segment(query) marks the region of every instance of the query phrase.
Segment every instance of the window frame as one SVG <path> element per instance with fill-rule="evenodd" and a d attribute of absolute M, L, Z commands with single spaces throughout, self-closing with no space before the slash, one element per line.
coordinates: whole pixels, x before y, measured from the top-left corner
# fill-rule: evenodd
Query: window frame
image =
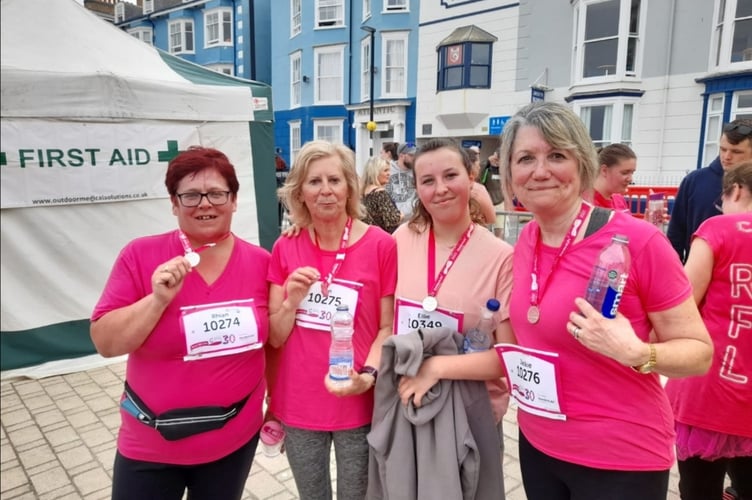
<path fill-rule="evenodd" d="M 290 144 L 290 169 L 294 164 L 297 156 L 299 152 L 302 147 L 302 141 L 301 128 L 302 122 L 299 120 L 289 121 L 288 124 L 290 135 L 289 134 Z"/>
<path fill-rule="evenodd" d="M 437 72 L 437 92 L 464 89 L 491 89 L 493 78 L 493 56 L 494 42 L 486 42 L 476 41 L 474 42 L 464 42 L 441 46 L 438 51 Z M 486 85 L 471 85 L 471 75 L 473 67 L 486 67 L 488 76 Z M 487 46 L 489 51 L 487 64 L 473 64 L 473 50 L 475 45 L 482 46 Z M 447 64 L 447 51 L 452 47 L 461 46 L 462 50 L 462 63 L 453 65 Z M 450 69 L 462 68 L 462 76 L 460 85 L 454 86 L 447 85 L 447 74 Z"/>
<path fill-rule="evenodd" d="M 205 10 L 203 18 L 204 24 L 204 48 L 218 47 L 223 46 L 233 46 L 233 32 L 234 28 L 233 17 L 233 13 L 231 8 L 221 7 Z M 216 41 L 210 39 L 209 32 L 210 26 L 208 17 L 217 15 L 217 37 Z M 225 15 L 229 15 L 229 20 L 225 20 Z M 224 33 L 226 29 L 229 29 L 229 34 Z"/>
<path fill-rule="evenodd" d="M 321 105 L 340 105 L 344 104 L 344 70 L 343 66 L 345 45 L 329 45 L 327 46 L 314 47 L 314 104 Z M 336 77 L 327 75 L 323 77 L 320 73 L 320 59 L 322 55 L 338 54 L 339 62 L 335 65 L 339 73 Z M 333 99 L 322 99 L 322 87 L 321 78 L 337 78 L 340 82 L 336 90 L 337 97 Z"/>
<path fill-rule="evenodd" d="M 637 79 L 642 72 L 643 50 L 643 41 L 646 24 L 646 13 L 648 0 L 577 0 L 573 12 L 573 19 L 574 45 L 572 53 L 572 74 L 574 83 L 592 83 L 622 80 Z M 599 4 L 604 4 L 618 1 L 619 11 L 616 34 L 585 39 L 587 29 L 588 9 Z M 604 74 L 585 76 L 586 53 L 589 43 L 593 49 L 596 44 L 612 39 L 617 41 L 615 58 L 612 64 L 598 66 L 606 68 Z M 638 2 L 638 18 L 636 22 L 636 32 L 630 32 L 630 26 L 632 19 L 632 2 Z M 630 45 L 634 44 L 632 65 L 634 69 L 628 70 Z M 609 71 L 609 67 L 613 67 L 613 71 Z"/>
<path fill-rule="evenodd" d="M 344 16 L 345 8 L 345 4 L 344 0 L 315 0 L 315 29 L 324 29 L 341 28 L 345 26 Z M 334 8 L 336 16 L 330 20 L 328 19 L 323 21 L 321 17 L 321 11 L 325 8 Z"/>
<path fill-rule="evenodd" d="M 128 29 L 127 33 L 141 41 L 153 47 L 153 31 L 151 27 L 137 27 L 139 28 Z"/>
<path fill-rule="evenodd" d="M 593 139 L 593 143 L 598 147 L 616 143 L 622 143 L 630 145 L 634 142 L 635 125 L 637 121 L 636 116 L 638 111 L 639 97 L 621 96 L 612 98 L 601 98 L 577 100 L 573 104 L 573 111 L 582 119 L 592 139 L 593 135 L 593 128 L 584 117 L 584 110 L 588 108 L 601 107 L 610 108 L 610 129 L 608 137 Z M 625 132 L 625 116 L 629 115 L 629 130 Z M 630 111 L 626 113 L 627 106 L 629 106 Z"/>
<path fill-rule="evenodd" d="M 187 19 L 179 19 L 171 20 L 168 24 L 168 49 L 171 54 L 195 54 L 195 43 L 194 32 L 195 25 L 193 19 Z M 176 50 L 173 44 L 173 35 L 172 30 L 173 26 L 177 26 L 180 25 L 180 33 L 179 33 L 181 41 L 180 50 Z M 183 49 L 189 39 L 186 35 L 187 32 L 186 27 L 190 25 L 190 41 L 191 49 Z"/>
<path fill-rule="evenodd" d="M 342 118 L 321 118 L 313 120 L 313 140 L 323 140 L 339 144 L 343 143 L 344 121 Z M 319 127 L 330 127 L 335 128 L 337 132 L 330 137 L 326 137 L 319 135 Z"/>
<path fill-rule="evenodd" d="M 290 108 L 296 108 L 302 106 L 302 92 L 303 88 L 302 73 L 302 51 L 298 50 L 290 54 Z M 295 66 L 297 63 L 297 76 L 295 70 Z M 297 100 L 296 97 L 296 90 L 297 92 Z"/>
<path fill-rule="evenodd" d="M 407 97 L 408 79 L 409 31 L 381 32 L 381 58 L 380 65 L 381 71 L 378 72 L 381 74 L 380 85 L 381 90 L 380 95 L 381 98 L 403 98 Z M 402 88 L 393 90 L 391 87 L 392 83 L 395 79 L 391 78 L 392 71 L 399 70 L 400 66 L 395 65 L 393 66 L 388 65 L 388 60 L 391 55 L 388 48 L 391 42 L 403 42 L 403 59 L 401 67 L 402 73 Z"/>
<path fill-rule="evenodd" d="M 364 22 L 371 18 L 372 14 L 372 0 L 362 0 L 362 21 Z"/>
<path fill-rule="evenodd" d="M 143 0 L 143 5 L 142 10 L 143 8 L 143 14 L 146 15 L 151 13 L 154 12 L 154 0 Z"/>
<path fill-rule="evenodd" d="M 233 64 L 223 63 L 216 64 L 208 64 L 204 66 L 207 68 L 219 73 L 231 76 L 235 76 L 235 73 Z M 230 71 L 224 71 L 228 69 Z"/>
<path fill-rule="evenodd" d="M 382 14 L 391 13 L 401 13 L 409 11 L 409 0 L 384 0 L 382 3 Z M 390 4 L 395 4 L 391 6 Z"/>
<path fill-rule="evenodd" d="M 715 0 L 714 5 L 713 23 L 714 29 L 709 56 L 709 67 L 717 69 L 730 68 L 734 69 L 752 67 L 752 45 L 742 50 L 742 60 L 732 61 L 734 40 L 736 36 L 737 24 L 743 22 L 750 27 L 750 35 L 752 35 L 752 15 L 736 18 L 736 12 L 739 0 Z"/>
<path fill-rule="evenodd" d="M 372 51 L 373 49 L 370 36 L 366 36 L 361 41 L 360 47 L 361 83 L 361 102 L 369 101 L 371 97 L 370 94 L 370 57 L 372 57 Z"/>
<path fill-rule="evenodd" d="M 302 0 L 290 0 L 290 13 L 291 11 L 290 20 L 290 38 L 294 37 L 302 32 Z"/>

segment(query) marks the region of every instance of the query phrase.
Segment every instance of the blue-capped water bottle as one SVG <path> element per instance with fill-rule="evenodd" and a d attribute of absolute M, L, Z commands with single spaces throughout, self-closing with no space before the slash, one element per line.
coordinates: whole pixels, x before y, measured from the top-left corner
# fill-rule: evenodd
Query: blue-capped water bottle
<path fill-rule="evenodd" d="M 493 319 L 494 313 L 499 310 L 500 304 L 498 300 L 491 298 L 486 302 L 485 306 L 481 308 L 481 317 L 477 325 L 466 333 L 463 342 L 463 349 L 464 353 L 481 352 L 488 350 L 492 344 L 493 333 L 496 326 Z"/>
<path fill-rule="evenodd" d="M 630 255 L 628 247 L 628 236 L 614 235 L 611 242 L 601 251 L 595 264 L 585 294 L 585 299 L 606 318 L 615 318 L 630 269 Z"/>
<path fill-rule="evenodd" d="M 336 385 L 343 386 L 349 385 L 351 381 L 349 373 L 353 366 L 353 350 L 352 337 L 354 330 L 354 321 L 347 305 L 339 305 L 331 321 L 331 340 L 329 360 L 329 378 L 332 383 Z"/>

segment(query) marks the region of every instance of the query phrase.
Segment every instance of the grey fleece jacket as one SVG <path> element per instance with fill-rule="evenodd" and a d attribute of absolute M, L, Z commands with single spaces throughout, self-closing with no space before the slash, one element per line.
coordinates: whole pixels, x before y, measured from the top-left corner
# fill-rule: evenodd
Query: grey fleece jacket
<path fill-rule="evenodd" d="M 378 380 L 375 387 L 375 404 L 372 427 L 368 437 L 370 452 L 367 500 L 434 500 L 438 499 L 497 500 L 504 498 L 503 480 L 499 439 L 485 383 L 481 381 L 463 381 L 441 380 L 424 396 L 422 407 L 417 408 L 411 403 L 405 408 L 401 403 L 397 389 L 401 375 L 415 376 L 423 360 L 433 355 L 458 355 L 461 351 L 462 335 L 446 328 L 437 328 L 391 337 L 384 343 Z"/>

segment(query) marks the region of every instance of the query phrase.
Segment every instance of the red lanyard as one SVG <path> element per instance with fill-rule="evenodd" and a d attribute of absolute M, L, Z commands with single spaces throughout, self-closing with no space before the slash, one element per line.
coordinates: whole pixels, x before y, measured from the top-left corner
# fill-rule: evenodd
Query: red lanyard
<path fill-rule="evenodd" d="M 351 217 L 348 217 L 342 235 L 339 250 L 335 257 L 334 263 L 330 271 L 322 284 L 322 293 L 324 296 L 328 296 L 328 288 L 332 283 L 335 276 L 344 262 L 346 255 L 346 251 L 350 235 L 353 222 Z M 315 242 L 318 249 L 321 250 L 319 244 L 318 236 L 314 228 L 313 230 L 315 238 Z"/>
<path fill-rule="evenodd" d="M 531 278 L 531 282 L 530 307 L 528 311 L 528 321 L 535 324 L 539 319 L 540 313 L 538 308 L 539 298 L 543 296 L 544 288 L 540 283 L 539 276 L 539 259 L 541 240 L 540 229 L 538 226 L 536 236 L 536 241 L 532 265 Z M 561 258 L 575 239 L 579 230 L 590 210 L 590 206 L 583 201 L 580 210 L 567 233 L 553 261 L 552 266 L 545 284 L 548 285 L 555 270 Z"/>
<path fill-rule="evenodd" d="M 467 244 L 475 227 L 475 223 L 471 223 L 451 252 L 443 266 L 437 278 L 435 271 L 435 262 L 436 248 L 434 232 L 432 228 L 429 229 L 428 252 L 428 265 L 427 288 L 429 292 L 429 296 L 434 297 L 437 295 L 439 289 L 446 277 L 451 267 L 457 259 L 461 252 Z"/>
<path fill-rule="evenodd" d="M 208 248 L 214 247 L 220 242 L 228 238 L 231 233 L 229 232 L 224 235 L 214 242 L 204 244 L 194 249 L 190 246 L 190 242 L 185 234 L 182 230 L 179 230 L 179 238 L 184 249 L 185 255 L 191 267 L 196 267 L 200 261 L 200 257 L 198 253 Z"/>

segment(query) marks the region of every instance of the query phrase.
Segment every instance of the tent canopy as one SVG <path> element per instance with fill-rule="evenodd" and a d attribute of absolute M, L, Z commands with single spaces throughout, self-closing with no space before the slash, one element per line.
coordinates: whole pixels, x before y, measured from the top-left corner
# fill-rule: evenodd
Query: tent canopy
<path fill-rule="evenodd" d="M 222 75 L 150 47 L 89 12 L 73 0 L 2 0 L 0 18 L 0 176 L 0 218 L 1 370 L 9 370 L 59 359 L 75 359 L 95 352 L 88 333 L 88 319 L 119 251 L 131 238 L 173 230 L 177 226 L 163 182 L 168 159 L 193 144 L 222 149 L 235 165 L 240 183 L 238 210 L 233 219 L 233 232 L 240 237 L 269 248 L 278 234 L 271 99 L 271 88 L 264 84 Z"/>

